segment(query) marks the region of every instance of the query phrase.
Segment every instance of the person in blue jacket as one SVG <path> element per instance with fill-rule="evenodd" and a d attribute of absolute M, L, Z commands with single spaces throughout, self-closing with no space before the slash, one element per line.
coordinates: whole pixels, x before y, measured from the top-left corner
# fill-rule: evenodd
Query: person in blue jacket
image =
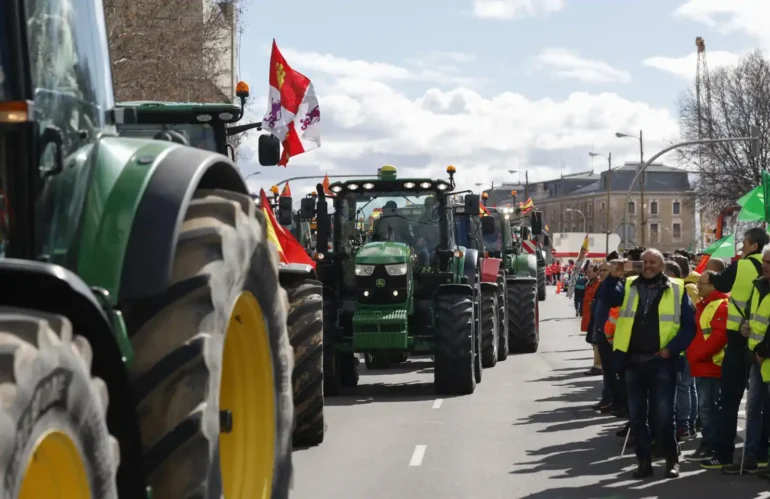
<path fill-rule="evenodd" d="M 648 249 L 642 254 L 643 268 L 640 276 L 627 278 L 624 283 L 620 280 L 624 273 L 622 261 L 616 261 L 603 289 L 602 300 L 610 307 L 620 307 L 613 344 L 613 363 L 616 370 L 625 372 L 625 378 L 631 428 L 634 435 L 638 467 L 633 476 L 638 479 L 652 476 L 652 437 L 648 423 L 648 402 L 655 418 L 656 436 L 660 441 L 666 460 L 666 478 L 679 477 L 679 447 L 676 437 L 674 410 L 677 376 L 684 358 L 683 354 L 695 336 L 695 312 L 694 307 L 682 283 L 669 279 L 664 273 L 665 266 L 663 254 L 655 249 Z"/>

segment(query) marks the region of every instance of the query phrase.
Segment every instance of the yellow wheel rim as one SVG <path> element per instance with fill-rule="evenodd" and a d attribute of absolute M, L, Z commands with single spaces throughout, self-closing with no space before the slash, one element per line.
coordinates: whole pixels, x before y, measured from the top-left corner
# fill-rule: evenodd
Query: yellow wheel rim
<path fill-rule="evenodd" d="M 220 463 L 224 497 L 228 499 L 267 499 L 271 495 L 274 461 L 275 429 L 275 409 L 273 369 L 269 337 L 261 307 L 252 294 L 244 291 L 237 299 L 230 317 L 224 347 L 220 393 L 220 411 L 230 411 L 233 423 L 231 433 L 220 432 Z"/>
<path fill-rule="evenodd" d="M 58 430 L 51 430 L 40 437 L 36 443 L 23 477 L 18 499 L 91 499 L 91 493 L 85 464 L 78 448 L 69 436 Z"/>

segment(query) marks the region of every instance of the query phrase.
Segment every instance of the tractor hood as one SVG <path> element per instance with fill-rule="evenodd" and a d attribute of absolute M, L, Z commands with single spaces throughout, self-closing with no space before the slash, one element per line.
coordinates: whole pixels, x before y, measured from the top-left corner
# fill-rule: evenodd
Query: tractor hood
<path fill-rule="evenodd" d="M 387 242 L 374 242 L 365 244 L 357 253 L 355 259 L 356 264 L 372 265 L 381 264 L 392 264 L 405 263 L 408 261 L 410 250 L 409 246 L 403 243 L 393 242 L 385 241 Z"/>

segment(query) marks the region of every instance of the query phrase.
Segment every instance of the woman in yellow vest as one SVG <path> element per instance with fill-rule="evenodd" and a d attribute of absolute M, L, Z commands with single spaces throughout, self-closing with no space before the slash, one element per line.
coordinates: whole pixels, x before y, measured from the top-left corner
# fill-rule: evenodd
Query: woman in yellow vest
<path fill-rule="evenodd" d="M 642 254 L 643 270 L 640 276 L 627 278 L 624 283 L 620 280 L 624 270 L 622 262 L 614 268 L 608 280 L 614 280 L 615 285 L 605 285 L 603 298 L 609 307 L 620 307 L 613 343 L 613 352 L 618 370 L 624 369 L 631 426 L 634 437 L 638 467 L 633 474 L 634 478 L 641 479 L 652 476 L 652 437 L 648 423 L 647 407 L 653 408 L 657 429 L 655 433 L 661 444 L 666 460 L 665 477 L 672 478 L 679 477 L 679 449 L 675 434 L 674 409 L 677 375 L 682 356 L 695 334 L 694 309 L 682 283 L 668 278 L 664 273 L 664 258 L 659 250 L 649 249 Z"/>
<path fill-rule="evenodd" d="M 740 462 L 733 466 L 739 409 L 747 384 L 746 374 L 749 370 L 746 353 L 748 336 L 742 335 L 740 331 L 741 322 L 749 318 L 748 302 L 754 288 L 754 281 L 760 275 L 762 262 L 762 250 L 770 241 L 770 236 L 763 228 L 753 228 L 745 231 L 741 253 L 741 258 L 731 264 L 723 271 L 717 274 L 709 274 L 709 282 L 718 291 L 731 294 L 728 302 L 727 341 L 720 385 L 720 401 L 714 459 L 700 464 L 706 469 L 723 469 L 727 473 L 740 473 Z"/>
<path fill-rule="evenodd" d="M 709 460 L 713 455 L 717 428 L 717 419 L 722 361 L 724 357 L 724 348 L 727 342 L 727 334 L 728 294 L 717 291 L 709 282 L 709 270 L 700 277 L 698 285 L 699 294 L 702 299 L 696 305 L 696 336 L 687 351 L 687 355 L 692 375 L 695 379 L 698 393 L 698 409 L 702 425 L 702 438 L 699 448 L 686 459 L 697 461 Z"/>

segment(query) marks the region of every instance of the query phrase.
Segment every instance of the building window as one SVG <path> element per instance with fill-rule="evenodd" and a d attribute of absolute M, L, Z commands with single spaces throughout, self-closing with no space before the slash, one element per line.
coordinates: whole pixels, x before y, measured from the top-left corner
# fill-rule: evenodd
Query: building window
<path fill-rule="evenodd" d="M 587 206 L 587 215 L 590 216 L 592 215 L 592 203 L 589 203 Z"/>
<path fill-rule="evenodd" d="M 656 223 L 651 223 L 649 226 L 650 231 L 650 235 L 651 241 L 658 242 L 660 242 L 659 229 L 659 225 Z"/>
<path fill-rule="evenodd" d="M 672 214 L 675 215 L 680 215 L 681 213 L 681 203 L 678 201 L 674 201 L 672 205 Z"/>
<path fill-rule="evenodd" d="M 674 240 L 681 240 L 682 236 L 681 231 L 681 223 L 675 223 L 674 222 L 672 231 Z"/>
<path fill-rule="evenodd" d="M 650 214 L 653 215 L 658 215 L 658 202 L 656 201 L 652 201 L 650 204 Z"/>
<path fill-rule="evenodd" d="M 600 207 L 601 207 L 601 211 L 603 212 L 605 208 L 605 202 L 601 202 Z"/>
<path fill-rule="evenodd" d="M 593 233 L 593 227 L 592 225 L 588 225 L 588 231 L 589 233 Z"/>
<path fill-rule="evenodd" d="M 632 215 L 635 214 L 635 203 L 634 201 L 630 201 L 628 204 L 628 213 Z"/>

